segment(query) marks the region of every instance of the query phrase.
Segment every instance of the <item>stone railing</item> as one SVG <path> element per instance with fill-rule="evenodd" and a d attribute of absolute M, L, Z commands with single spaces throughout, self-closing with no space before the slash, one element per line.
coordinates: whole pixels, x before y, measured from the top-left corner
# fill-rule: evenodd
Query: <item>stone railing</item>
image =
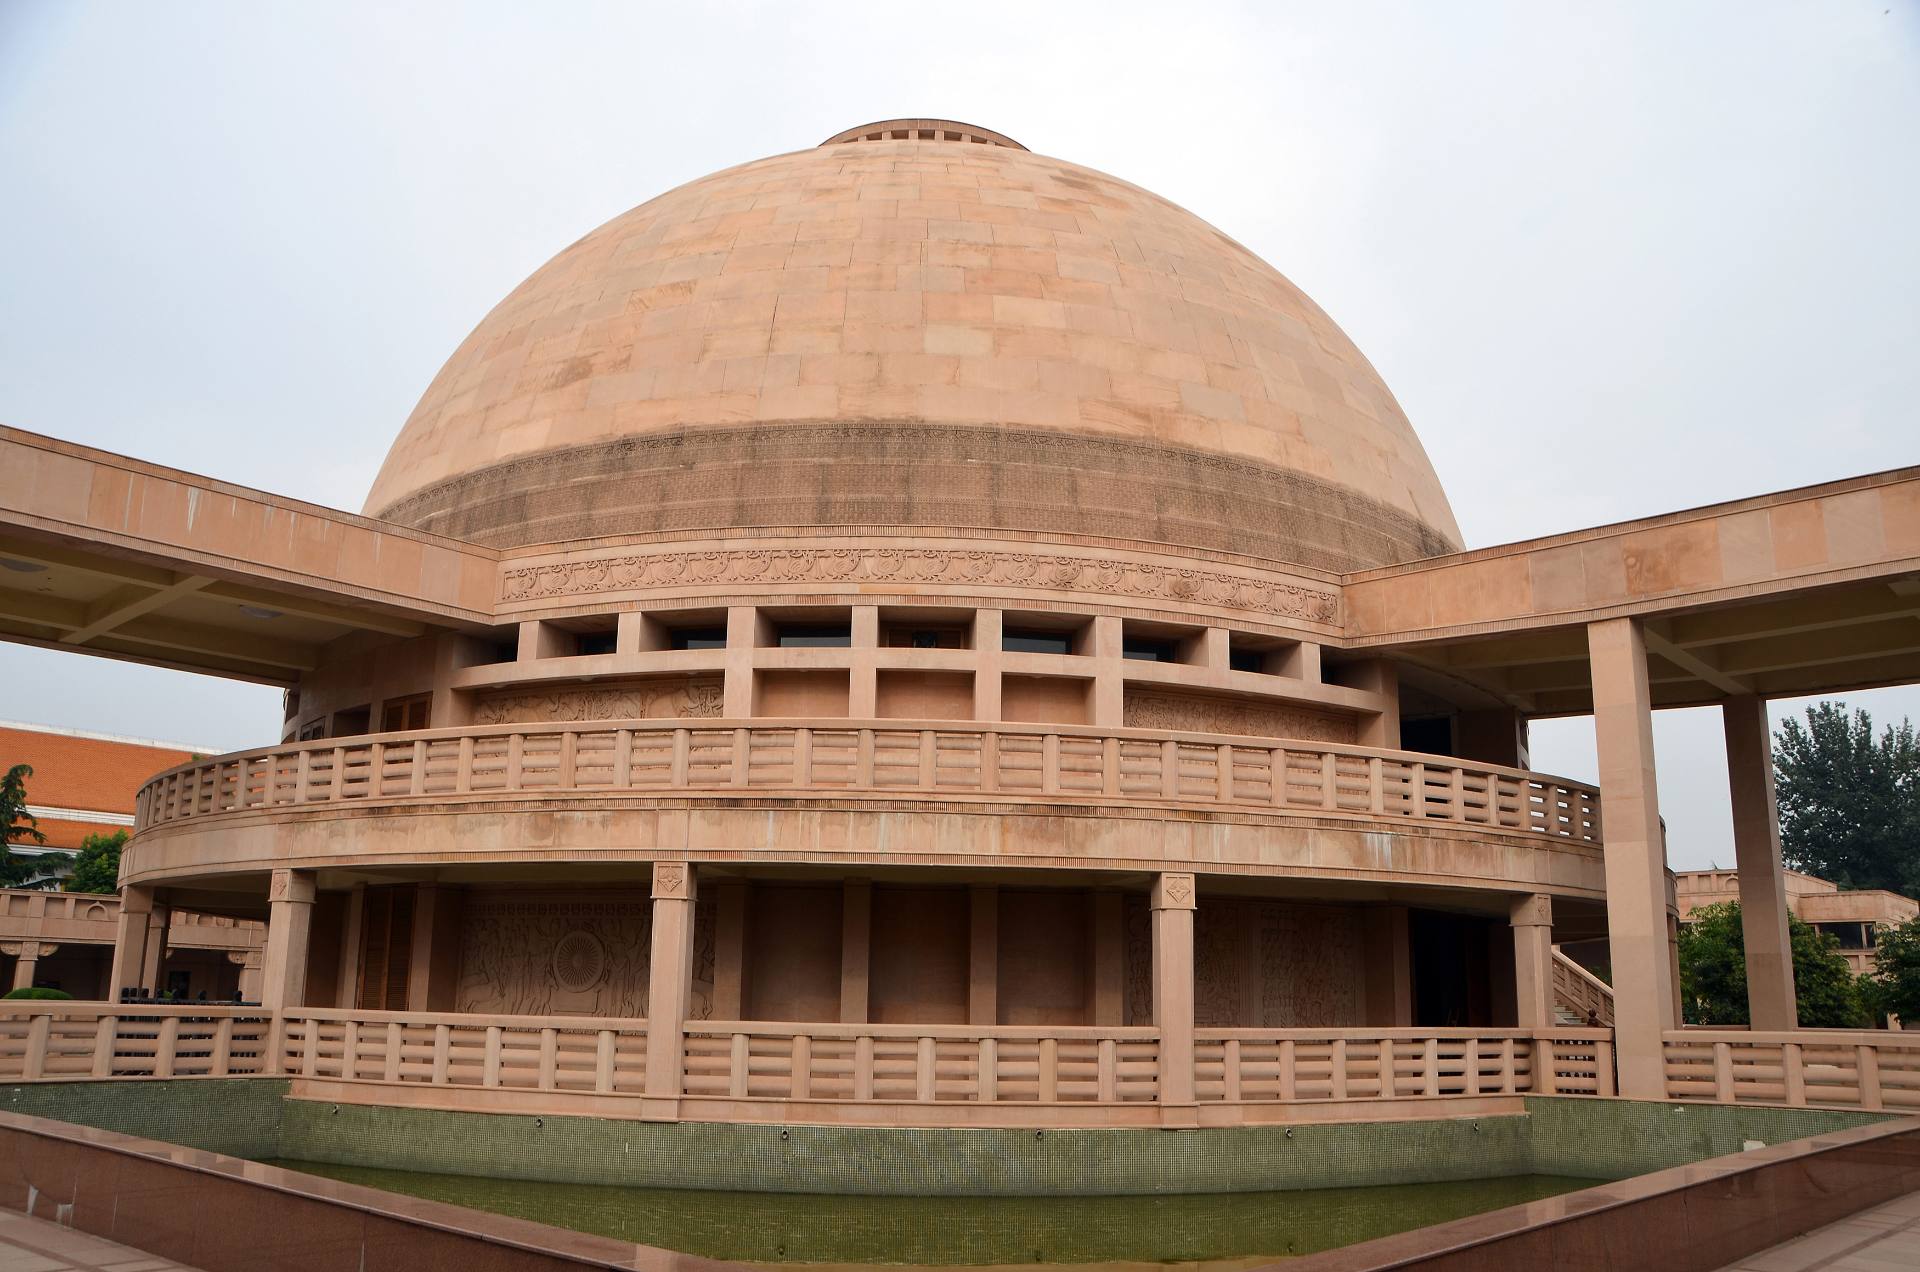
<path fill-rule="evenodd" d="M 1674 1099 L 1870 1109 L 1920 1109 L 1920 1035 L 1868 1030 L 1799 1031 L 1768 1033 L 1739 1030 L 1677 1030 L 1663 1034 L 1667 1096 Z"/>
<path fill-rule="evenodd" d="M 687 1097 L 737 1100 L 842 1101 L 924 1104 L 941 1102 L 1151 1104 L 1157 1099 L 1158 1031 L 1150 1027 L 983 1027 L 915 1025 L 788 1025 L 740 1021 L 701 1021 L 687 1025 L 683 1091 Z"/>
<path fill-rule="evenodd" d="M 1556 948 L 1553 953 L 1552 983 L 1555 1006 L 1569 1013 L 1580 1022 L 1592 1020 L 1610 1029 L 1614 1024 L 1613 994 L 1610 986 Z"/>
<path fill-rule="evenodd" d="M 0 1010 L 0 1079 L 34 1080 L 139 1077 L 245 1076 L 272 1073 L 273 1021 L 254 1008 L 199 1005 L 171 1007 L 86 1005 L 67 1002 L 24 1000 L 6 1003 Z"/>
<path fill-rule="evenodd" d="M 489 1016 L 446 1013 L 371 1012 L 306 1008 L 285 1014 L 280 1071 L 294 1077 L 529 1091 L 640 1094 L 644 1083 L 647 1025 L 643 1019 Z"/>
<path fill-rule="evenodd" d="M 122 899 L 117 895 L 55 892 L 21 889 L 0 889 L 0 940 L 33 939 L 65 943 L 112 943 L 117 929 Z M 168 936 L 169 947 L 226 950 L 252 950 L 264 945 L 264 923 L 174 909 L 170 917 Z"/>
<path fill-rule="evenodd" d="M 1386 1100 L 1415 1097 L 1535 1094 L 1614 1094 L 1611 1030 L 1407 1029 L 1272 1030 L 1202 1029 L 1195 1034 L 1195 1093 L 1203 1103 Z"/>
<path fill-rule="evenodd" d="M 984 797 L 1277 810 L 1378 819 L 1421 819 L 1600 843 L 1600 800 L 1595 788 L 1520 771 L 1410 753 L 1250 737 L 990 723 L 801 721 L 772 723 L 760 720 L 676 725 L 642 721 L 543 726 L 487 726 L 314 742 L 243 752 L 171 769 L 143 786 L 137 805 L 138 829 L 266 808 L 592 793 L 637 795 L 675 793 Z"/>

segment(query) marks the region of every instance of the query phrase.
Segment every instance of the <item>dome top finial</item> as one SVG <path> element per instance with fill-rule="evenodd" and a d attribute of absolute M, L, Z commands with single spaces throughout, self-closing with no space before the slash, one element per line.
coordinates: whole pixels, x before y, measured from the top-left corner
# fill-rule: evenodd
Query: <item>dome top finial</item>
<path fill-rule="evenodd" d="M 899 118 L 874 122 L 842 131 L 820 143 L 824 146 L 853 142 L 899 140 L 949 141 L 993 145 L 1025 151 L 1027 147 L 1001 133 L 957 121 L 931 118 Z"/>

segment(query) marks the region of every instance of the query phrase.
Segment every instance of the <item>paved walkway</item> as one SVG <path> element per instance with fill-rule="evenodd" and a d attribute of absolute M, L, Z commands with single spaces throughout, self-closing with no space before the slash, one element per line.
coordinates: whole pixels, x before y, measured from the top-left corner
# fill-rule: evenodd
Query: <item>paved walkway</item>
<path fill-rule="evenodd" d="M 183 1265 L 45 1221 L 9 1211 L 0 1211 L 0 1272 L 194 1272 Z"/>
<path fill-rule="evenodd" d="M 1814 1269 L 1832 1269 L 1838 1272 L 1909 1272 L 1920 1267 L 1920 1192 L 1916 1192 L 1817 1230 L 1786 1243 L 1748 1257 L 1721 1272 L 1810 1272 Z"/>

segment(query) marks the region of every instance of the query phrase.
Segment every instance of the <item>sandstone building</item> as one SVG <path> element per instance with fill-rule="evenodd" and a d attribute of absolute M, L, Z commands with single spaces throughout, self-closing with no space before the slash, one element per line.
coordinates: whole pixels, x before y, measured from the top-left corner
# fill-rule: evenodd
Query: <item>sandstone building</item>
<path fill-rule="evenodd" d="M 641 205 L 565 248 L 489 313 L 431 382 L 355 516 L 17 431 L 0 432 L 0 566 L 0 635 L 286 686 L 279 744 L 170 768 L 140 795 L 113 986 L 141 986 L 151 915 L 175 908 L 268 921 L 262 1063 L 325 1098 L 587 1111 L 654 1118 L 1016 1124 L 1276 1121 L 1362 1100 L 1395 1117 L 1560 1089 L 1648 1096 L 1692 1089 L 1701 1063 L 1675 1017 L 1673 881 L 1664 868 L 1649 715 L 1658 706 L 1724 707 L 1757 1029 L 1793 1027 L 1765 698 L 1914 680 L 1920 669 L 1920 470 L 1904 470 L 1470 552 L 1411 424 L 1364 356 L 1312 300 L 1219 230 L 1140 188 L 948 120 L 895 120 L 698 180 Z M 1528 720 L 1592 712 L 1602 759 L 1599 788 L 1530 771 Z M 1556 941 L 1608 940 L 1613 999 L 1554 957 Z M 1551 444 L 1515 463 L 1517 480 L 1578 480 Z"/>

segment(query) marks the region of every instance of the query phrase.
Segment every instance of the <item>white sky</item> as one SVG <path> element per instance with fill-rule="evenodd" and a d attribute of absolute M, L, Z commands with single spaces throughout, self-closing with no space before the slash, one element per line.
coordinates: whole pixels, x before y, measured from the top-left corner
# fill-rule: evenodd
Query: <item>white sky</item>
<path fill-rule="evenodd" d="M 969 120 L 1156 190 L 1243 241 L 1314 295 L 1373 359 L 1421 433 L 1473 547 L 1920 462 L 1920 15 L 1913 0 L 1615 5 L 1376 4 L 662 5 L 82 4 L 0 0 L 0 422 L 355 511 L 386 448 L 436 368 L 493 303 L 548 257 L 606 218 L 686 180 L 879 118 L 924 114 Z M 0 644 L 0 715 L 237 749 L 275 738 L 278 694 L 255 687 Z M 1660 780 L 1676 866 L 1731 862 L 1717 712 L 1659 716 Z M 1591 778 L 1590 721 L 1537 724 L 1535 767 Z M 1920 689 L 1853 695 L 1881 718 L 1920 713 Z"/>

